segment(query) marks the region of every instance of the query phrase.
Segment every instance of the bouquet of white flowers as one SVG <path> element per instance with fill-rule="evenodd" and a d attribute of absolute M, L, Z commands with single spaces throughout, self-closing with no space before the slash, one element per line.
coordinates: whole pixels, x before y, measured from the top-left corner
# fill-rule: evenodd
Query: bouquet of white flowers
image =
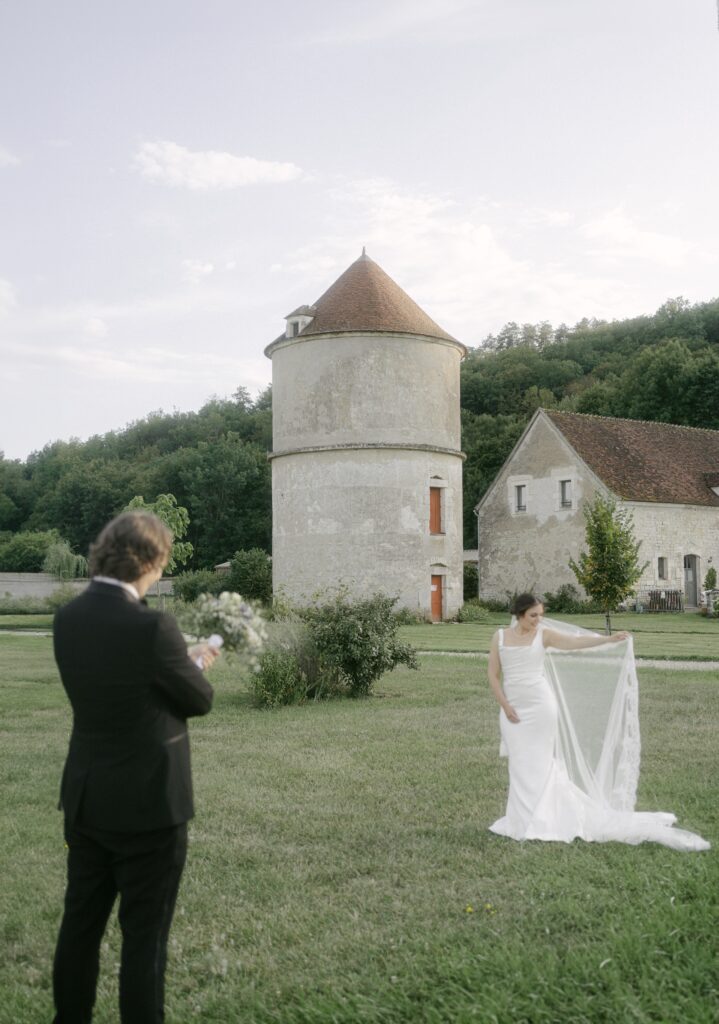
<path fill-rule="evenodd" d="M 217 597 L 207 594 L 201 594 L 196 603 L 187 612 L 184 618 L 187 629 L 199 638 L 209 638 L 209 643 L 213 646 L 222 646 L 229 652 L 247 654 L 253 669 L 258 667 L 258 656 L 262 651 L 267 637 L 265 624 L 258 610 L 236 593 L 224 592 Z M 217 644 L 217 638 L 221 638 L 221 644 Z"/>

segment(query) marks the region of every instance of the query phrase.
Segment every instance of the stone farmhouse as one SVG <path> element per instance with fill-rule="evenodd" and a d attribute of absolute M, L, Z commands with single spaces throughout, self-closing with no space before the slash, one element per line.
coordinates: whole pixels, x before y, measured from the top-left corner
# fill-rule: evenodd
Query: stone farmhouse
<path fill-rule="evenodd" d="M 568 563 L 586 547 L 583 508 L 598 493 L 613 497 L 632 513 L 636 538 L 642 542 L 640 557 L 648 563 L 637 589 L 637 602 L 644 610 L 671 610 L 699 605 L 704 576 L 711 565 L 719 566 L 719 431 L 656 423 L 538 409 L 489 490 L 477 506 L 479 549 L 479 590 L 482 597 L 502 598 L 509 592 L 529 590 L 542 594 L 569 583 L 578 585 Z"/>
<path fill-rule="evenodd" d="M 379 592 L 399 597 L 399 604 L 434 620 L 454 617 L 462 602 L 463 553 L 462 538 L 462 453 L 460 449 L 459 367 L 467 349 L 433 321 L 373 260 L 363 253 L 313 305 L 302 305 L 286 317 L 286 330 L 264 350 L 272 362 L 273 416 L 272 488 L 273 496 L 273 588 L 294 602 L 309 602 L 315 594 L 345 585 L 355 597 Z"/>

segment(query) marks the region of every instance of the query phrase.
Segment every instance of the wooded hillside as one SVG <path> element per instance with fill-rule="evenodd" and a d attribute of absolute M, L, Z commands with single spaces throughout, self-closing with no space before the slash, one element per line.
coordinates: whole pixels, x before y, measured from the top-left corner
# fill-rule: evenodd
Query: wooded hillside
<path fill-rule="evenodd" d="M 196 413 L 150 413 L 144 420 L 86 441 L 52 442 L 23 462 L 0 459 L 0 542 L 15 531 L 56 529 L 81 554 L 104 523 L 136 494 L 152 502 L 159 493 L 172 493 L 191 515 L 188 537 L 195 549 L 193 568 L 206 567 L 227 559 L 238 549 L 271 546 L 270 466 L 265 454 L 271 449 L 271 393 L 269 389 L 253 402 L 241 386 L 231 399 L 212 399 Z M 461 371 L 463 448 L 467 454 L 464 477 L 465 546 L 476 545 L 474 509 L 538 406 L 719 429 L 719 300 L 692 305 L 679 298 L 666 303 L 653 315 L 609 323 L 586 319 L 572 328 L 510 323 L 469 352 Z"/>

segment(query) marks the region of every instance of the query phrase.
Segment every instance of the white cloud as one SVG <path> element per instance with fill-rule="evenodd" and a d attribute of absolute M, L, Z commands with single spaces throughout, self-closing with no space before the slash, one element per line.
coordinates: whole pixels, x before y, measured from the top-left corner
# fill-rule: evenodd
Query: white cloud
<path fill-rule="evenodd" d="M 12 308 L 17 305 L 15 291 L 12 285 L 8 280 L 0 278 L 0 316 L 9 313 Z"/>
<path fill-rule="evenodd" d="M 0 168 L 18 165 L 20 162 L 19 158 L 4 148 L 0 147 Z"/>
<path fill-rule="evenodd" d="M 435 31 L 438 25 L 446 24 L 463 12 L 477 10 L 479 0 L 383 0 L 373 12 L 368 10 L 366 5 L 362 7 L 361 17 L 346 24 L 312 33 L 305 38 L 305 42 L 326 45 L 359 44 L 374 42 L 406 35 L 414 31 L 430 28 Z"/>
<path fill-rule="evenodd" d="M 195 190 L 230 189 L 263 183 L 284 183 L 296 180 L 302 175 L 301 169 L 292 163 L 267 161 L 220 151 L 193 151 L 169 141 L 143 143 L 133 161 L 135 168 L 148 180 L 175 187 L 182 187 Z"/>
<path fill-rule="evenodd" d="M 626 215 L 622 207 L 616 207 L 599 217 L 585 223 L 581 229 L 582 235 L 591 242 L 595 243 L 589 251 L 591 255 L 610 264 L 620 264 L 629 259 L 644 260 L 672 268 L 680 267 L 685 261 L 692 248 L 691 244 L 678 237 L 640 228 L 634 220 Z"/>
<path fill-rule="evenodd" d="M 189 283 L 195 285 L 199 284 L 202 279 L 213 273 L 214 269 L 214 265 L 210 262 L 204 262 L 199 260 L 187 259 L 182 261 L 183 271 L 183 278 Z"/>
<path fill-rule="evenodd" d="M 471 347 L 510 319 L 526 322 L 574 323 L 584 316 L 606 317 L 636 314 L 637 295 L 623 275 L 597 271 L 584 253 L 586 242 L 575 226 L 576 218 L 570 211 L 497 202 L 482 198 L 471 203 L 425 190 L 409 189 L 383 178 L 343 183 L 332 190 L 326 228 L 312 242 L 286 254 L 269 269 L 293 282 L 288 304 L 314 301 L 360 253 L 362 246 L 438 324 Z M 537 227 L 550 225 L 550 235 L 537 231 Z"/>
<path fill-rule="evenodd" d="M 89 337 L 101 338 L 106 336 L 108 332 L 107 326 L 104 320 L 98 317 L 91 317 L 86 320 L 84 327 L 85 332 Z"/>

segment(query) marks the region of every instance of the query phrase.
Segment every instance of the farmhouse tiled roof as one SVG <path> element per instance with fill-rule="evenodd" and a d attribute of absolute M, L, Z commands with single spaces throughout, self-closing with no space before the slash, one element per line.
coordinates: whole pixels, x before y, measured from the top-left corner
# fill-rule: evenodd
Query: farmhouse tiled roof
<path fill-rule="evenodd" d="M 456 340 L 439 326 L 364 252 L 313 305 L 313 320 L 300 332 L 300 336 L 365 331 L 409 333 L 450 341 Z"/>
<path fill-rule="evenodd" d="M 719 431 L 662 423 L 544 410 L 575 451 L 612 492 L 622 499 L 643 502 L 719 506 L 719 496 L 712 489 L 711 479 L 719 479 Z"/>

